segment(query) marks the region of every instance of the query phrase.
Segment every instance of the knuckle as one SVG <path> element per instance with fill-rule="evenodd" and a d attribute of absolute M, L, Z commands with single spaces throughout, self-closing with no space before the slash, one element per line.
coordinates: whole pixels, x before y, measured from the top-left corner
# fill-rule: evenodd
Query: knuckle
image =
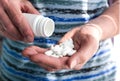
<path fill-rule="evenodd" d="M 22 16 L 17 14 L 13 16 L 12 19 L 15 23 L 16 25 L 20 25 L 22 21 Z"/>

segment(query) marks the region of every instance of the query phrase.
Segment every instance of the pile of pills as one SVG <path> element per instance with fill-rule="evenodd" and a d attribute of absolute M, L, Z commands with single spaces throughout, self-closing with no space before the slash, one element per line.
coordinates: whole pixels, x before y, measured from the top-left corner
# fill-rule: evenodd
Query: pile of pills
<path fill-rule="evenodd" d="M 60 45 L 55 45 L 50 47 L 50 50 L 46 51 L 45 54 L 49 56 L 58 57 L 56 58 L 67 56 L 71 56 L 77 51 L 72 48 L 74 48 L 73 41 L 71 38 L 69 39 L 64 42 L 59 44 Z"/>

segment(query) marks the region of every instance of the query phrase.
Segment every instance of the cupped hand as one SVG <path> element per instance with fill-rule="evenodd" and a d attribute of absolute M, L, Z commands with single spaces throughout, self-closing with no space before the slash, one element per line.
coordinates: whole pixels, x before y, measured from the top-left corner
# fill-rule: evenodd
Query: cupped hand
<path fill-rule="evenodd" d="M 61 42 L 62 42 L 70 38 L 74 39 L 73 40 L 74 45 L 74 49 L 78 51 L 70 57 L 69 58 L 67 61 L 68 67 L 75 70 L 80 70 L 88 60 L 90 60 L 91 57 L 96 53 L 98 48 L 99 48 L 99 43 L 101 36 L 98 30 L 96 30 L 98 29 L 89 25 L 84 25 L 80 27 L 77 27 L 72 30 L 66 34 L 65 35 L 60 41 Z"/>
<path fill-rule="evenodd" d="M 0 0 L 0 34 L 4 36 L 13 40 L 18 40 L 28 42 L 32 42 L 34 38 L 33 32 L 32 31 L 27 21 L 23 15 L 22 16 L 22 12 L 30 13 L 39 14 L 39 13 L 32 5 L 28 0 Z"/>
<path fill-rule="evenodd" d="M 67 69 L 68 67 L 66 63 L 68 58 L 69 57 L 57 58 L 50 56 L 48 56 L 44 54 L 48 49 L 41 48 L 36 46 L 31 46 L 26 48 L 25 48 L 22 53 L 25 57 L 27 57 L 33 62 L 37 64 L 45 69 L 49 71 L 55 71 L 63 69 Z"/>
<path fill-rule="evenodd" d="M 70 57 L 68 56 L 63 57 L 59 58 L 54 57 L 50 56 L 48 56 L 44 54 L 48 49 L 44 49 L 36 46 L 32 46 L 28 47 L 27 48 L 23 50 L 22 54 L 27 57 L 31 59 L 31 61 L 35 62 L 36 63 L 42 67 L 49 71 L 55 71 L 63 69 L 72 69 L 77 70 L 81 69 L 84 65 L 96 52 L 99 46 L 100 35 L 99 34 L 95 27 L 81 26 L 83 27 L 77 27 L 65 34 L 61 40 L 59 41 L 60 43 L 63 42 L 68 39 L 71 38 L 73 39 L 74 47 L 74 48 L 77 52 L 71 56 Z"/>

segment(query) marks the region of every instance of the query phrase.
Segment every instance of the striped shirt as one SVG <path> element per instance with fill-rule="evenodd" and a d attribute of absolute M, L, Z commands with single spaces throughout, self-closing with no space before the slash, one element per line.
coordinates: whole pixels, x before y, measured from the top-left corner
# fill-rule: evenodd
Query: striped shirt
<path fill-rule="evenodd" d="M 50 18 L 54 20 L 55 22 L 55 30 L 54 34 L 50 37 L 49 38 L 39 37 L 35 37 L 34 42 L 29 44 L 23 43 L 25 42 L 15 41 L 11 40 L 7 38 L 5 38 L 3 42 L 2 49 L 1 53 L 2 53 L 0 61 L 0 75 L 1 79 L 0 81 L 114 81 L 115 79 L 115 75 L 116 69 L 115 62 L 112 60 L 111 55 L 112 44 L 111 39 L 108 39 L 100 42 L 99 50 L 97 52 L 83 67 L 81 70 L 69 70 L 71 69 L 66 70 L 62 70 L 54 72 L 49 72 L 47 71 L 43 68 L 30 61 L 27 57 L 22 56 L 22 54 L 21 53 L 24 48 L 29 46 L 34 45 L 46 48 L 52 46 L 50 45 L 56 44 L 59 40 L 65 33 L 69 31 L 73 28 L 77 26 L 82 25 L 86 23 L 90 20 L 95 18 L 104 12 L 108 7 L 108 5 L 107 0 L 30 0 L 31 2 L 34 6 L 41 14 Z"/>

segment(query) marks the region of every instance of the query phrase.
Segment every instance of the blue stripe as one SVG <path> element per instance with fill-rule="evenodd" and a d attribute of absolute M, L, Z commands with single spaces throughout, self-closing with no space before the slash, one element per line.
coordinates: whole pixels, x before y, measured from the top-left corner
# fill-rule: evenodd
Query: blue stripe
<path fill-rule="evenodd" d="M 58 41 L 56 40 L 43 38 L 42 37 L 40 38 L 36 38 L 38 37 L 34 38 L 34 42 L 42 43 L 51 44 L 57 44 Z"/>
<path fill-rule="evenodd" d="M 16 75 L 21 76 L 26 78 L 31 79 L 35 81 L 42 81 L 40 80 L 45 81 L 56 81 L 58 80 L 54 80 L 50 79 L 52 80 L 49 79 L 49 80 L 46 78 L 40 77 L 36 77 L 25 73 L 19 72 L 17 72 L 12 69 L 8 67 L 3 63 L 2 62 L 3 67 L 10 72 Z"/>
<path fill-rule="evenodd" d="M 35 81 L 42 81 L 40 80 L 45 81 L 58 81 L 54 79 L 50 79 L 42 77 L 36 77 L 29 74 L 24 73 L 20 72 L 17 72 L 12 69 L 8 67 L 3 63 L 2 63 L 5 68 L 5 69 L 14 74 L 20 76 L 30 79 L 34 80 Z M 80 79 L 81 80 L 88 79 L 102 75 L 103 75 L 112 71 L 116 69 L 116 68 L 114 65 L 113 67 L 107 70 L 103 71 L 99 73 L 86 76 L 79 76 L 67 79 L 62 80 L 62 81 L 66 81 L 79 80 Z"/>
<path fill-rule="evenodd" d="M 102 55 L 108 53 L 106 52 L 110 52 L 110 49 L 106 49 L 108 50 L 103 50 L 98 53 L 96 53 L 93 57 L 94 59 L 94 57 Z"/>
<path fill-rule="evenodd" d="M 54 16 L 47 16 L 52 19 L 56 22 L 84 22 L 89 21 L 89 18 L 62 18 Z"/>
<path fill-rule="evenodd" d="M 95 77 L 106 74 L 107 73 L 111 72 L 111 71 L 116 69 L 116 67 L 114 65 L 113 67 L 105 71 L 99 72 L 101 73 L 91 75 L 78 77 L 70 78 L 72 79 L 62 80 L 63 81 L 69 81 L 78 80 L 81 79 L 79 80 L 86 79 L 87 79 Z"/>
<path fill-rule="evenodd" d="M 86 18 L 84 17 L 85 18 L 80 17 L 82 18 L 62 18 L 54 16 L 46 16 L 52 19 L 56 22 L 80 22 L 78 23 L 82 22 L 83 22 L 83 23 L 95 18 L 99 16 L 101 13 L 99 13 L 101 12 L 97 13 L 93 16 L 90 17 L 90 16 Z"/>
<path fill-rule="evenodd" d="M 7 53 L 8 51 L 8 55 L 9 53 L 10 55 L 15 57 L 16 58 L 24 60 L 30 60 L 28 58 L 24 57 L 23 57 L 17 53 L 13 51 L 8 48 L 6 47 L 8 46 L 3 45 L 3 49 L 4 48 Z"/>

